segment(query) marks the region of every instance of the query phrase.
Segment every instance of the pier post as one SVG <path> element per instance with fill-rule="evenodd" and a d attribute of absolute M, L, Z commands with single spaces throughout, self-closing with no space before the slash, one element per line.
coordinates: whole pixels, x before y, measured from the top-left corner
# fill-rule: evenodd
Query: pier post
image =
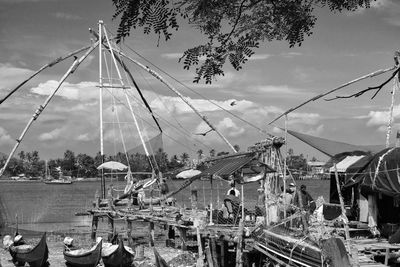
<path fill-rule="evenodd" d="M 154 230 L 154 222 L 150 222 L 149 224 L 149 228 L 150 242 L 150 246 L 154 246 L 154 235 L 155 237 Z"/>
<path fill-rule="evenodd" d="M 191 206 L 193 210 L 197 210 L 198 204 L 198 191 L 196 189 L 192 189 L 194 190 L 191 190 Z"/>
<path fill-rule="evenodd" d="M 128 219 L 126 219 L 127 225 L 127 235 L 128 243 L 129 247 L 133 248 L 134 243 L 133 245 L 132 232 L 132 221 Z"/>
<path fill-rule="evenodd" d="M 185 251 L 187 250 L 187 232 L 186 228 L 178 227 L 177 228 L 179 232 L 179 235 L 182 242 L 182 250 Z"/>
<path fill-rule="evenodd" d="M 226 267 L 227 265 L 227 257 L 228 252 L 227 241 L 223 240 L 220 240 L 220 252 L 221 250 L 220 257 L 220 266 L 222 267 Z"/>
<path fill-rule="evenodd" d="M 243 235 L 244 223 L 243 218 L 242 218 L 239 223 L 239 227 L 237 235 L 237 242 L 236 247 L 237 245 L 236 254 L 236 267 L 243 267 L 243 260 L 242 256 L 243 252 Z"/>
<path fill-rule="evenodd" d="M 106 214 L 108 215 L 108 241 L 111 242 L 113 238 L 115 233 L 114 228 L 114 218 L 112 214 L 110 213 Z"/>
<path fill-rule="evenodd" d="M 96 240 L 96 236 L 98 225 L 98 215 L 97 217 L 94 213 L 92 216 L 92 223 L 91 234 L 91 238 L 94 242 Z"/>
<path fill-rule="evenodd" d="M 215 267 L 219 267 L 218 258 L 219 258 L 217 252 L 217 246 L 216 242 L 215 237 L 211 237 L 210 240 L 211 249 L 211 253 L 213 261 L 213 263 Z"/>
<path fill-rule="evenodd" d="M 206 251 L 206 255 L 207 261 L 209 267 L 218 267 L 214 265 L 214 263 L 211 251 L 210 244 L 210 239 L 208 239 L 207 245 L 205 251 Z"/>
<path fill-rule="evenodd" d="M 198 248 L 198 258 L 196 266 L 199 267 L 203 267 L 204 265 L 204 255 L 202 243 L 201 238 L 199 226 L 196 227 L 196 232 Z"/>

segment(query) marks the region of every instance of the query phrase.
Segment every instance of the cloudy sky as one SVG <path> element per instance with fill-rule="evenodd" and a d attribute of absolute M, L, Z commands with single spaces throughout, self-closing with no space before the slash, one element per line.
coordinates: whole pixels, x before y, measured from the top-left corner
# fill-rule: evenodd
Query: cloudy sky
<path fill-rule="evenodd" d="M 287 43 L 280 42 L 265 43 L 239 73 L 227 65 L 224 77 L 217 78 L 212 85 L 192 84 L 194 74 L 184 70 L 178 59 L 183 51 L 199 43 L 201 38 L 196 30 L 185 25 L 167 42 L 161 41 L 157 47 L 157 37 L 132 31 L 123 48 L 128 55 L 146 65 L 150 64 L 138 56 L 134 51 L 189 87 L 191 91 L 167 77 L 168 81 L 185 95 L 189 97 L 189 101 L 211 120 L 232 144 L 238 144 L 242 150 L 265 137 L 258 129 L 263 129 L 277 135 L 283 134 L 266 124 L 284 111 L 319 93 L 327 91 L 341 84 L 376 70 L 393 66 L 393 54 L 399 47 L 400 19 L 400 3 L 395 0 L 380 0 L 373 3 L 372 8 L 354 13 L 331 14 L 328 10 L 318 10 L 318 18 L 313 35 L 307 38 L 301 47 L 289 48 Z M 0 0 L 0 94 L 1 98 L 32 73 L 55 58 L 90 44 L 92 36 L 87 29 L 96 28 L 98 20 L 102 19 L 111 35 L 116 32 L 117 21 L 111 20 L 114 10 L 111 0 Z M 95 154 L 99 149 L 98 50 L 86 59 L 75 73 L 69 77 L 42 114 L 29 130 L 19 149 L 27 151 L 38 150 L 42 158 L 61 157 L 67 148 L 79 153 Z M 288 125 L 290 129 L 317 136 L 357 144 L 385 144 L 385 136 L 392 82 L 373 100 L 367 95 L 358 98 L 327 102 L 323 100 L 315 101 L 288 116 Z M 138 67 L 131 65 L 131 70 L 153 109 L 164 131 L 165 148 L 169 155 L 189 152 L 192 156 L 199 149 L 208 152 L 212 147 L 219 151 L 230 151 L 213 131 L 204 136 L 195 134 L 207 132 L 209 128 L 181 101 L 163 85 Z M 70 59 L 45 71 L 21 88 L 16 94 L 0 105 L 0 152 L 8 153 L 36 109 L 43 102 L 72 63 Z M 104 93 L 105 151 L 108 155 L 122 150 L 122 139 L 128 149 L 141 144 L 124 95 L 121 89 L 110 89 Z M 154 123 L 141 104 L 135 91 L 129 90 L 128 95 L 145 139 L 153 137 L 158 133 Z M 346 95 L 382 82 L 388 75 L 358 83 L 342 91 L 337 95 Z M 327 158 L 290 137 L 288 146 L 309 157 Z M 394 130 L 399 129 L 400 106 L 396 104 L 394 115 Z M 109 74 L 115 79 L 117 72 L 108 56 L 107 63 Z M 274 126 L 284 126 L 284 120 L 278 120 Z M 222 111 L 213 102 L 230 112 Z M 230 105 L 234 100 L 236 105 Z"/>

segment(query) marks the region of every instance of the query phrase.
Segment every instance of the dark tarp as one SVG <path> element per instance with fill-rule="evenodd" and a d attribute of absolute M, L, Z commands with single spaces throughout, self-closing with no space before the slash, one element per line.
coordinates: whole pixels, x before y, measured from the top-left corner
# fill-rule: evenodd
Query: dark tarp
<path fill-rule="evenodd" d="M 208 176 L 217 175 L 224 178 L 230 175 L 251 161 L 255 158 L 255 154 L 253 153 L 249 153 L 251 154 L 243 154 L 236 156 L 228 157 L 215 161 L 213 165 L 206 169 L 202 172 L 202 176 Z"/>
<path fill-rule="evenodd" d="M 353 183 L 360 183 L 362 192 L 378 192 L 391 197 L 400 197 L 400 173 L 399 169 L 400 159 L 400 148 L 389 148 L 369 157 L 370 160 L 365 159 L 365 162 L 357 162 L 352 165 L 361 166 L 365 163 L 364 167 L 359 168 L 357 173 L 348 179 L 348 184 Z"/>
<path fill-rule="evenodd" d="M 202 172 L 201 176 L 208 176 L 217 175 L 225 179 L 236 171 L 244 167 L 245 167 L 244 174 L 253 174 L 262 173 L 263 171 L 270 172 L 275 172 L 275 170 L 271 168 L 267 165 L 259 161 L 258 162 L 258 157 L 256 153 L 250 152 L 252 153 L 243 153 L 235 155 L 226 156 L 216 160 L 212 162 L 213 164 Z"/>
<path fill-rule="evenodd" d="M 305 134 L 290 130 L 287 130 L 288 133 L 323 153 L 331 157 L 333 157 L 338 154 L 346 152 L 360 151 L 368 153 L 376 153 L 382 150 L 386 146 L 382 145 L 371 145 L 367 146 L 361 145 L 355 145 L 342 142 L 335 141 L 323 138 L 313 136 Z"/>

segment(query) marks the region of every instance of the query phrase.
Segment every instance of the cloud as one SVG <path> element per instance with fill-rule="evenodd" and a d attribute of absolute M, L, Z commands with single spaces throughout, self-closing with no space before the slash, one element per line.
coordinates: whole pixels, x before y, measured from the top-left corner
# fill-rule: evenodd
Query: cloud
<path fill-rule="evenodd" d="M 150 105 L 152 107 L 160 112 L 165 112 L 167 106 L 169 111 L 179 114 L 190 113 L 194 113 L 194 111 L 185 103 L 181 99 L 177 97 L 164 96 L 153 100 Z M 227 110 L 231 111 L 235 110 L 243 112 L 248 109 L 254 107 L 255 104 L 253 102 L 246 100 L 241 100 L 229 99 L 224 101 L 212 100 L 211 101 L 222 107 Z M 221 109 L 207 100 L 201 99 L 188 99 L 189 103 L 192 105 L 200 112 L 220 111 Z M 235 105 L 231 106 L 232 102 L 236 103 Z"/>
<path fill-rule="evenodd" d="M 232 120 L 231 118 L 225 118 L 217 124 L 216 127 L 218 130 L 227 134 L 227 136 L 232 137 L 237 137 L 241 135 L 245 132 L 245 129 L 236 125 Z"/>
<path fill-rule="evenodd" d="M 59 128 L 57 128 L 49 132 L 40 134 L 38 138 L 41 141 L 47 141 L 54 140 L 60 137 L 60 136 L 63 131 L 63 129 Z"/>
<path fill-rule="evenodd" d="M 253 55 L 249 58 L 250 62 L 252 60 L 262 60 L 270 58 L 270 57 L 274 55 L 268 54 L 255 54 Z"/>
<path fill-rule="evenodd" d="M 0 127 L 0 145 L 8 144 L 12 144 L 13 143 L 13 139 L 11 137 L 4 128 Z"/>
<path fill-rule="evenodd" d="M 303 53 L 297 52 L 289 52 L 285 53 L 282 53 L 279 55 L 285 58 L 292 58 L 296 56 L 300 56 L 304 54 Z"/>
<path fill-rule="evenodd" d="M 61 86 L 59 90 L 57 91 L 57 95 L 71 100 L 80 100 L 85 101 L 91 99 L 98 99 L 98 92 L 97 83 L 93 82 L 85 81 L 75 84 L 73 84 L 68 82 L 64 82 Z M 50 95 L 58 85 L 58 82 L 54 80 L 50 80 L 40 84 L 36 87 L 32 88 L 31 91 L 32 92 L 39 95 Z"/>
<path fill-rule="evenodd" d="M 89 136 L 89 133 L 85 133 L 80 135 L 76 138 L 76 140 L 81 141 L 89 141 L 94 139 L 94 138 Z"/>
<path fill-rule="evenodd" d="M 183 53 L 165 53 L 161 54 L 162 59 L 163 58 L 172 59 L 178 59 L 182 57 L 183 55 Z"/>
<path fill-rule="evenodd" d="M 367 126 L 372 126 L 387 125 L 389 118 L 389 111 L 385 110 L 387 111 L 370 111 L 366 117 L 370 120 L 367 121 Z M 393 112 L 393 119 L 400 118 L 400 105 L 398 105 L 394 107 Z"/>
<path fill-rule="evenodd" d="M 307 125 L 316 125 L 321 120 L 321 116 L 319 114 L 313 113 L 298 113 L 294 112 L 296 113 L 290 113 L 288 121 L 289 126 L 290 125 L 296 124 Z"/>
<path fill-rule="evenodd" d="M 282 96 L 280 95 L 285 95 L 285 97 L 291 96 L 292 97 L 297 97 L 300 95 L 308 95 L 309 93 L 303 89 L 290 87 L 286 85 L 260 85 L 252 87 L 248 91 L 260 94 L 268 94 L 277 95 Z"/>
<path fill-rule="evenodd" d="M 10 90 L 17 85 L 22 81 L 21 77 L 27 77 L 32 74 L 33 74 L 33 71 L 29 69 L 22 68 L 16 67 L 11 64 L 7 63 L 0 63 L 0 90 L 6 89 L 10 89 Z"/>
<path fill-rule="evenodd" d="M 322 124 L 316 127 L 317 128 L 312 128 L 312 127 L 307 130 L 304 132 L 303 133 L 315 136 L 320 136 L 324 129 L 324 125 Z"/>
<path fill-rule="evenodd" d="M 67 20 L 81 20 L 82 18 L 82 17 L 75 15 L 61 12 L 58 12 L 51 14 L 56 18 Z"/>
<path fill-rule="evenodd" d="M 216 124 L 215 125 L 216 129 L 226 137 L 233 138 L 240 137 L 245 132 L 244 128 L 237 125 L 231 118 L 225 117 Z M 208 132 L 205 139 L 207 143 L 214 142 L 218 142 L 220 143 L 224 141 L 213 131 L 210 131 L 210 127 L 203 121 L 195 128 L 194 134 L 200 133 L 204 133 Z"/>

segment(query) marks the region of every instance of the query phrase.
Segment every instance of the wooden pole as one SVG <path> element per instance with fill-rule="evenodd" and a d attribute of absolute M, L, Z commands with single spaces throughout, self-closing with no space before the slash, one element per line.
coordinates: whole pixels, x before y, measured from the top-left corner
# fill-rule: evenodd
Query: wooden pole
<path fill-rule="evenodd" d="M 96 239 L 96 235 L 98 227 L 98 215 L 97 217 L 94 213 L 92 216 L 92 222 L 91 233 L 91 237 L 92 241 L 95 241 Z"/>
<path fill-rule="evenodd" d="M 214 264 L 214 263 L 211 252 L 210 245 L 210 240 L 208 240 L 208 243 L 206 247 L 206 255 L 208 266 L 209 267 L 215 267 L 213 266 L 217 267 Z"/>
<path fill-rule="evenodd" d="M 57 58 L 52 61 L 51 62 L 44 65 L 38 70 L 12 90 L 2 99 L 0 100 L 0 104 L 1 104 L 13 94 L 22 86 L 38 74 L 44 70 L 49 67 L 51 67 L 56 64 L 79 53 L 89 49 L 92 46 L 87 46 L 82 48 L 81 48 L 63 56 Z"/>
<path fill-rule="evenodd" d="M 153 70 L 134 59 L 126 55 L 120 51 L 114 51 L 117 53 L 122 56 L 126 58 L 133 63 L 142 68 L 148 72 L 153 76 L 163 83 L 172 91 L 186 103 L 212 130 L 214 130 L 220 137 L 234 152 L 234 153 L 238 153 L 237 152 L 233 146 L 220 131 L 217 130 L 215 126 L 211 123 L 207 117 L 199 112 L 189 101 L 189 100 L 182 95 L 177 89 L 172 86 L 169 82 L 164 79 L 157 73 Z M 110 51 L 113 51 L 116 50 L 111 48 Z"/>
<path fill-rule="evenodd" d="M 85 58 L 96 48 L 99 43 L 100 42 L 96 42 L 96 43 L 92 45 L 90 49 L 80 58 L 75 60 L 68 70 L 64 75 L 59 81 L 57 86 L 53 91 L 42 104 L 38 108 L 32 116 L 32 117 L 25 127 L 20 136 L 17 140 L 4 165 L 0 171 L 0 177 L 2 176 L 9 162 L 13 156 L 16 150 L 24 137 L 28 130 L 35 120 L 39 117 L 42 112 L 47 106 L 56 93 L 59 89 L 64 81 L 66 80 L 68 76 L 74 72 Z"/>
<path fill-rule="evenodd" d="M 150 242 L 150 246 L 153 247 L 154 245 L 154 235 L 155 237 L 154 230 L 154 222 L 149 222 L 149 230 Z"/>
<path fill-rule="evenodd" d="M 237 235 L 237 242 L 236 247 L 237 245 L 236 254 L 236 267 L 243 267 L 243 260 L 242 256 L 243 252 L 243 235 L 244 223 L 243 218 L 242 218 L 239 223 L 239 227 Z"/>
<path fill-rule="evenodd" d="M 217 247 L 215 237 L 211 237 L 210 240 L 211 250 L 211 254 L 213 261 L 213 263 L 215 267 L 219 267 L 218 258 L 219 258 L 217 252 Z"/>
<path fill-rule="evenodd" d="M 134 243 L 133 245 L 132 232 L 132 221 L 128 219 L 126 219 L 127 227 L 127 235 L 128 243 L 129 247 L 133 248 Z"/>
<path fill-rule="evenodd" d="M 199 226 L 196 227 L 196 232 L 198 248 L 198 253 L 199 255 L 197 260 L 196 267 L 203 267 L 204 265 L 204 259 L 205 261 L 204 255 L 202 243 L 201 238 Z"/>
<path fill-rule="evenodd" d="M 185 251 L 187 250 L 187 232 L 186 228 L 178 227 L 177 227 L 179 234 L 182 244 L 182 250 Z"/>
<path fill-rule="evenodd" d="M 342 213 L 342 215 L 344 218 L 344 223 L 346 242 L 347 248 L 349 253 L 351 254 L 352 250 L 351 251 L 351 246 L 349 230 L 348 221 L 346 214 L 343 198 L 341 192 L 339 177 L 336 164 L 335 162 L 334 167 L 335 175 L 336 185 L 338 193 L 340 205 Z"/>
<path fill-rule="evenodd" d="M 268 124 L 269 125 L 270 125 L 282 117 L 294 111 L 310 102 L 314 101 L 334 92 L 339 90 L 347 86 L 362 80 L 383 74 L 390 71 L 397 69 L 397 66 L 396 66 L 385 69 L 378 70 L 372 73 L 362 76 L 351 81 L 343 84 L 325 93 L 315 96 L 312 98 L 302 103 L 293 108 L 292 108 L 280 115 Z"/>
<path fill-rule="evenodd" d="M 220 254 L 220 263 L 221 267 L 226 267 L 227 265 L 228 252 L 227 247 L 227 241 L 223 240 L 220 240 L 221 253 Z"/>

